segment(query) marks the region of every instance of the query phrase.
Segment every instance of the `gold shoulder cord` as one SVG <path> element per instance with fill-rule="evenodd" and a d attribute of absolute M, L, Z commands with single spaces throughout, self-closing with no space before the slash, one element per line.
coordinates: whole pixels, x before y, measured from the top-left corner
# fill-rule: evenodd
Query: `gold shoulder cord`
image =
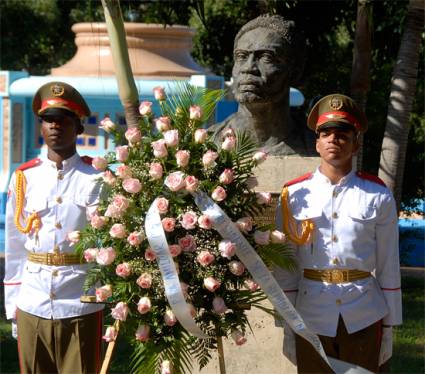
<path fill-rule="evenodd" d="M 38 215 L 35 211 L 28 217 L 25 227 L 21 225 L 20 221 L 20 217 L 24 218 L 22 213 L 23 209 L 25 192 L 26 192 L 26 180 L 24 174 L 22 170 L 18 170 L 15 172 L 16 176 L 16 185 L 15 189 L 16 195 L 16 206 L 15 210 L 14 221 L 15 225 L 20 232 L 25 234 L 29 233 L 33 228 L 36 236 L 36 240 L 38 240 L 38 233 L 40 229 L 41 225 L 41 220 Z"/>
<path fill-rule="evenodd" d="M 289 187 L 285 186 L 282 191 L 281 196 L 281 207 L 282 211 L 283 231 L 291 241 L 298 245 L 304 245 L 311 239 L 314 228 L 314 223 L 309 219 L 303 220 L 301 223 L 301 234 L 298 233 L 297 223 L 292 214 L 289 207 L 288 198 L 288 188 Z"/>

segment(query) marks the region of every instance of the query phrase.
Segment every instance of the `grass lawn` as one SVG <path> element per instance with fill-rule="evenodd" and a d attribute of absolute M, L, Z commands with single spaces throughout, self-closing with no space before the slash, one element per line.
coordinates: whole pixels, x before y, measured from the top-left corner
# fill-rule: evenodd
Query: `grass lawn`
<path fill-rule="evenodd" d="M 395 329 L 394 340 L 394 353 L 391 363 L 391 373 L 402 373 L 421 374 L 425 373 L 425 297 L 424 280 L 415 278 L 406 277 L 402 279 L 403 297 L 403 308 L 404 322 L 402 326 Z M 10 324 L 2 318 L 0 321 L 0 354 L 1 358 L 0 371 L 2 374 L 19 373 L 19 370 L 16 341 L 10 336 Z M 129 346 L 119 340 L 111 367 L 110 374 L 129 373 L 128 366 L 130 353 Z"/>

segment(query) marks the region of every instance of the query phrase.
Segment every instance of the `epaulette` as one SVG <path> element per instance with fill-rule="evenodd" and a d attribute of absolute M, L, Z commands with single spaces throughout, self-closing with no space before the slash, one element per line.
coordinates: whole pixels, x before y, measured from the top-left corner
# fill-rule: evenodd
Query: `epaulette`
<path fill-rule="evenodd" d="M 284 185 L 284 187 L 287 187 L 296 184 L 305 180 L 306 180 L 310 179 L 313 174 L 312 172 L 309 172 L 288 182 L 287 181 Z"/>
<path fill-rule="evenodd" d="M 18 167 L 17 170 L 22 170 L 20 171 L 26 170 L 39 165 L 41 163 L 41 159 L 40 158 L 36 158 L 26 162 Z"/>
<path fill-rule="evenodd" d="M 361 171 L 357 171 L 356 174 L 359 178 L 363 179 L 368 180 L 386 187 L 386 185 L 384 181 L 377 176 Z"/>
<path fill-rule="evenodd" d="M 93 158 L 89 156 L 85 156 L 87 155 L 83 156 L 80 157 L 83 162 L 89 165 L 92 165 L 92 162 Z"/>

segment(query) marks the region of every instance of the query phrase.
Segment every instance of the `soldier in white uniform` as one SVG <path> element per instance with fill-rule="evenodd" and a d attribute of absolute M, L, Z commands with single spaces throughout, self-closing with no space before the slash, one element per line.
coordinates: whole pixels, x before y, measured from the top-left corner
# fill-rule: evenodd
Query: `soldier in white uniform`
<path fill-rule="evenodd" d="M 41 133 L 47 146 L 47 158 L 38 158 L 21 165 L 11 179 L 6 210 L 5 287 L 5 302 L 7 318 L 17 321 L 17 333 L 21 373 L 93 373 L 99 371 L 102 318 L 102 305 L 80 303 L 80 298 L 88 266 L 75 254 L 68 237 L 69 233 L 83 228 L 87 224 L 89 212 L 97 207 L 99 192 L 98 173 L 91 165 L 89 160 L 80 157 L 76 152 L 76 139 L 83 131 L 81 118 L 91 113 L 82 96 L 70 85 L 60 82 L 51 82 L 41 87 L 35 95 L 33 102 L 33 112 L 42 119 Z"/>
<path fill-rule="evenodd" d="M 317 170 L 285 184 L 277 210 L 277 224 L 281 226 L 295 247 L 300 271 L 294 273 L 276 272 L 278 280 L 309 328 L 319 336 L 327 354 L 341 360 L 359 365 L 373 372 L 378 372 L 378 367 L 390 358 L 392 353 L 392 327 L 402 323 L 398 234 L 398 222 L 395 202 L 391 193 L 381 180 L 371 175 L 352 170 L 352 159 L 358 148 L 358 134 L 367 130 L 366 117 L 351 98 L 343 95 L 335 94 L 324 97 L 315 104 L 308 118 L 308 126 L 317 133 L 316 149 L 321 158 L 321 163 Z M 284 352 L 290 360 L 297 364 L 300 373 L 332 372 L 308 342 L 293 333 L 289 327 L 285 326 Z"/>

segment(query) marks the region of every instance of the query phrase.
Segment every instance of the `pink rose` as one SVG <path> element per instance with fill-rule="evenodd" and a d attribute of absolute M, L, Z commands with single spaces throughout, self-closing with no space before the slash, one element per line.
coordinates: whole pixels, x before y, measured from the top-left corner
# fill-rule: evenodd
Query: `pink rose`
<path fill-rule="evenodd" d="M 197 129 L 194 134 L 194 137 L 195 143 L 202 144 L 206 141 L 208 135 L 206 130 L 204 129 Z"/>
<path fill-rule="evenodd" d="M 239 276 L 243 274 L 245 270 L 245 266 L 239 261 L 231 261 L 228 265 L 231 273 L 237 276 Z"/>
<path fill-rule="evenodd" d="M 166 116 L 162 116 L 154 120 L 157 130 L 162 133 L 171 129 L 171 122 L 170 118 Z"/>
<path fill-rule="evenodd" d="M 117 337 L 118 333 L 118 331 L 112 326 L 111 326 L 107 327 L 104 337 L 103 335 L 101 338 L 107 342 L 115 341 Z"/>
<path fill-rule="evenodd" d="M 112 186 L 116 184 L 117 179 L 114 175 L 110 170 L 106 170 L 103 175 L 103 181 L 107 184 Z"/>
<path fill-rule="evenodd" d="M 160 367 L 161 369 L 161 374 L 171 374 L 173 373 L 172 368 L 172 366 L 170 362 L 171 361 L 165 360 L 163 361 L 162 362 Z"/>
<path fill-rule="evenodd" d="M 231 334 L 232 337 L 235 343 L 239 346 L 245 344 L 247 340 L 243 333 L 241 331 L 237 330 L 233 330 L 233 331 Z"/>
<path fill-rule="evenodd" d="M 178 151 L 177 151 L 175 156 L 176 158 L 177 165 L 180 167 L 185 167 L 188 165 L 190 157 L 190 152 L 186 150 L 180 150 Z"/>
<path fill-rule="evenodd" d="M 96 302 L 105 302 L 108 298 L 112 296 L 112 289 L 111 285 L 108 284 L 96 289 L 95 293 L 96 297 Z"/>
<path fill-rule="evenodd" d="M 160 214 L 164 214 L 167 213 L 169 205 L 169 201 L 165 198 L 164 197 L 160 197 L 155 200 L 155 204 Z"/>
<path fill-rule="evenodd" d="M 241 232 L 247 233 L 252 230 L 253 225 L 253 221 L 251 217 L 244 217 L 239 219 L 238 219 L 235 224 Z"/>
<path fill-rule="evenodd" d="M 73 232 L 69 232 L 66 236 L 66 240 L 69 241 L 71 246 L 79 242 L 80 238 L 80 231 L 71 231 Z"/>
<path fill-rule="evenodd" d="M 136 331 L 135 336 L 137 341 L 145 342 L 149 340 L 150 328 L 148 325 L 142 324 L 144 325 L 140 325 Z"/>
<path fill-rule="evenodd" d="M 224 188 L 220 186 L 219 186 L 215 188 L 211 195 L 212 199 L 213 199 L 218 202 L 223 201 L 227 196 L 226 192 Z"/>
<path fill-rule="evenodd" d="M 168 130 L 163 133 L 164 138 L 165 142 L 168 147 L 175 147 L 178 145 L 179 141 L 179 134 L 178 130 Z"/>
<path fill-rule="evenodd" d="M 164 315 L 164 321 L 167 326 L 173 326 L 177 323 L 177 319 L 173 311 L 169 309 L 167 309 Z"/>
<path fill-rule="evenodd" d="M 128 208 L 130 203 L 129 199 L 124 196 L 120 194 L 118 194 L 113 196 L 112 205 L 118 209 L 119 210 L 123 212 Z"/>
<path fill-rule="evenodd" d="M 122 302 L 120 302 L 114 307 L 116 308 L 112 308 L 111 313 L 112 317 L 116 320 L 125 321 L 127 317 L 129 310 L 129 309 L 126 303 Z"/>
<path fill-rule="evenodd" d="M 215 313 L 220 314 L 225 313 L 228 309 L 223 298 L 221 297 L 214 297 L 213 302 L 213 309 Z"/>
<path fill-rule="evenodd" d="M 232 151 L 235 149 L 236 145 L 236 137 L 232 136 L 227 136 L 222 143 L 221 148 L 226 151 Z"/>
<path fill-rule="evenodd" d="M 233 170 L 228 168 L 223 171 L 219 178 L 219 181 L 224 184 L 229 184 L 233 182 L 234 178 L 234 174 Z"/>
<path fill-rule="evenodd" d="M 265 245 L 269 244 L 270 240 L 270 230 L 263 231 L 257 230 L 254 233 L 254 240 L 257 244 L 261 245 Z"/>
<path fill-rule="evenodd" d="M 128 237 L 127 236 L 127 241 L 130 245 L 135 246 L 139 246 L 145 238 L 145 236 L 143 232 L 139 232 L 135 231 L 135 232 L 130 233 Z"/>
<path fill-rule="evenodd" d="M 174 245 L 170 245 L 169 248 L 171 256 L 174 257 L 178 256 L 181 252 L 182 250 L 180 246 L 176 244 L 172 244 Z"/>
<path fill-rule="evenodd" d="M 271 203 L 272 199 L 271 193 L 267 192 L 257 192 L 256 194 L 257 202 L 258 204 L 263 205 L 268 205 Z"/>
<path fill-rule="evenodd" d="M 170 217 L 165 217 L 167 218 L 163 218 L 161 222 L 162 222 L 162 224 L 164 231 L 169 232 L 173 232 L 175 228 L 176 221 L 175 219 Z"/>
<path fill-rule="evenodd" d="M 183 173 L 179 171 L 171 173 L 166 177 L 164 183 L 171 191 L 178 191 L 185 187 L 185 178 L 184 173 Z"/>
<path fill-rule="evenodd" d="M 203 283 L 204 283 L 205 288 L 211 292 L 215 292 L 221 285 L 221 284 L 219 281 L 212 277 L 208 277 L 206 278 L 205 278 Z"/>
<path fill-rule="evenodd" d="M 93 215 L 90 222 L 92 227 L 96 229 L 99 229 L 103 227 L 106 223 L 107 218 L 103 216 Z"/>
<path fill-rule="evenodd" d="M 213 224 L 211 217 L 208 215 L 201 215 L 198 219 L 198 223 L 199 227 L 203 228 L 204 229 L 211 229 Z"/>
<path fill-rule="evenodd" d="M 203 155 L 202 160 L 202 161 L 204 168 L 210 168 L 215 166 L 216 165 L 215 160 L 217 159 L 218 155 L 218 153 L 214 151 L 210 150 L 209 150 Z"/>
<path fill-rule="evenodd" d="M 126 165 L 120 165 L 116 170 L 116 175 L 122 179 L 127 179 L 132 177 L 132 171 L 130 167 Z"/>
<path fill-rule="evenodd" d="M 197 259 L 197 260 L 201 266 L 207 266 L 212 263 L 215 259 L 215 256 L 211 253 L 208 251 L 202 251 L 198 254 Z"/>
<path fill-rule="evenodd" d="M 160 86 L 157 86 L 153 88 L 153 91 L 155 99 L 160 101 L 165 100 L 166 97 L 165 90 L 164 88 Z"/>
<path fill-rule="evenodd" d="M 84 251 L 84 255 L 85 261 L 89 263 L 91 262 L 95 262 L 96 260 L 96 256 L 98 252 L 98 249 L 96 248 L 89 248 Z"/>
<path fill-rule="evenodd" d="M 166 144 L 164 139 L 160 139 L 151 143 L 151 146 L 153 150 L 154 156 L 157 158 L 163 158 L 167 157 L 168 153 L 167 149 L 165 144 Z"/>
<path fill-rule="evenodd" d="M 122 185 L 125 191 L 129 192 L 130 193 L 137 193 L 141 191 L 142 185 L 140 181 L 138 179 L 134 178 L 128 178 L 123 180 Z"/>
<path fill-rule="evenodd" d="M 133 145 L 141 141 L 141 133 L 139 129 L 137 128 L 131 128 L 125 131 L 125 137 L 131 145 Z"/>
<path fill-rule="evenodd" d="M 247 178 L 246 182 L 248 189 L 252 189 L 256 187 L 257 185 L 258 187 L 258 182 L 257 178 L 252 176 L 252 177 Z"/>
<path fill-rule="evenodd" d="M 152 179 L 157 180 L 162 178 L 163 172 L 163 168 L 161 164 L 157 162 L 154 162 L 150 164 L 149 175 L 150 175 Z"/>
<path fill-rule="evenodd" d="M 244 282 L 245 286 L 251 291 L 253 292 L 259 289 L 259 285 L 251 279 L 246 279 Z"/>
<path fill-rule="evenodd" d="M 94 157 L 92 161 L 92 165 L 96 170 L 103 171 L 107 168 L 108 164 L 107 160 L 105 158 L 101 157 Z"/>
<path fill-rule="evenodd" d="M 126 262 L 119 264 L 116 268 L 116 274 L 121 277 L 124 278 L 129 277 L 127 276 L 131 275 L 132 269 L 130 264 Z"/>
<path fill-rule="evenodd" d="M 109 248 L 100 248 L 96 256 L 96 262 L 101 265 L 109 265 L 115 260 L 116 254 L 115 250 L 111 247 L 107 247 Z"/>
<path fill-rule="evenodd" d="M 154 251 L 149 247 L 148 247 L 145 252 L 144 256 L 146 260 L 150 262 L 155 260 L 156 259 L 156 255 Z"/>
<path fill-rule="evenodd" d="M 189 109 L 189 113 L 190 119 L 195 120 L 200 120 L 202 116 L 202 110 L 200 106 L 196 105 L 191 105 Z"/>
<path fill-rule="evenodd" d="M 194 229 L 197 221 L 197 217 L 196 213 L 192 211 L 187 211 L 189 212 L 184 213 L 181 218 L 180 220 L 181 224 L 184 229 L 189 230 Z"/>
<path fill-rule="evenodd" d="M 118 218 L 119 218 L 122 216 L 123 212 L 122 210 L 116 207 L 112 204 L 109 204 L 105 213 L 105 217 Z"/>
<path fill-rule="evenodd" d="M 286 241 L 286 235 L 283 233 L 277 230 L 273 230 L 270 234 L 270 238 L 272 243 L 285 243 Z"/>
<path fill-rule="evenodd" d="M 100 128 L 106 132 L 109 133 L 114 130 L 116 129 L 116 125 L 110 118 L 106 116 L 100 121 L 100 125 L 99 128 Z"/>
<path fill-rule="evenodd" d="M 128 159 L 129 153 L 129 147 L 127 146 L 117 146 L 115 150 L 116 154 L 116 160 L 120 162 L 124 162 Z"/>
<path fill-rule="evenodd" d="M 137 309 L 140 314 L 145 314 L 150 311 L 151 307 L 151 300 L 148 298 L 150 297 L 141 297 L 137 305 Z"/>
<path fill-rule="evenodd" d="M 199 185 L 199 181 L 196 177 L 192 176 L 187 176 L 185 179 L 185 189 L 190 192 L 194 192 L 198 189 Z"/>
<path fill-rule="evenodd" d="M 136 284 L 140 287 L 144 289 L 147 289 L 151 287 L 152 283 L 152 276 L 148 273 L 144 273 L 140 275 L 136 281 Z"/>
<path fill-rule="evenodd" d="M 143 116 L 147 116 L 152 114 L 152 102 L 148 101 L 142 101 L 139 106 L 139 113 Z"/>
<path fill-rule="evenodd" d="M 267 159 L 267 153 L 262 151 L 257 151 L 253 156 L 253 161 L 254 161 L 258 164 L 262 163 L 263 162 Z"/>
<path fill-rule="evenodd" d="M 235 253 L 236 249 L 236 245 L 232 242 L 228 240 L 222 240 L 219 244 L 218 248 L 222 257 L 229 258 L 231 258 Z"/>
<path fill-rule="evenodd" d="M 118 224 L 119 223 L 112 225 L 112 226 L 109 232 L 110 236 L 114 238 L 118 238 L 121 239 L 127 236 L 127 233 L 124 225 L 122 224 Z"/>
<path fill-rule="evenodd" d="M 179 239 L 178 242 L 180 246 L 184 252 L 192 252 L 196 250 L 196 244 L 193 236 L 189 235 L 187 235 L 184 237 Z"/>

